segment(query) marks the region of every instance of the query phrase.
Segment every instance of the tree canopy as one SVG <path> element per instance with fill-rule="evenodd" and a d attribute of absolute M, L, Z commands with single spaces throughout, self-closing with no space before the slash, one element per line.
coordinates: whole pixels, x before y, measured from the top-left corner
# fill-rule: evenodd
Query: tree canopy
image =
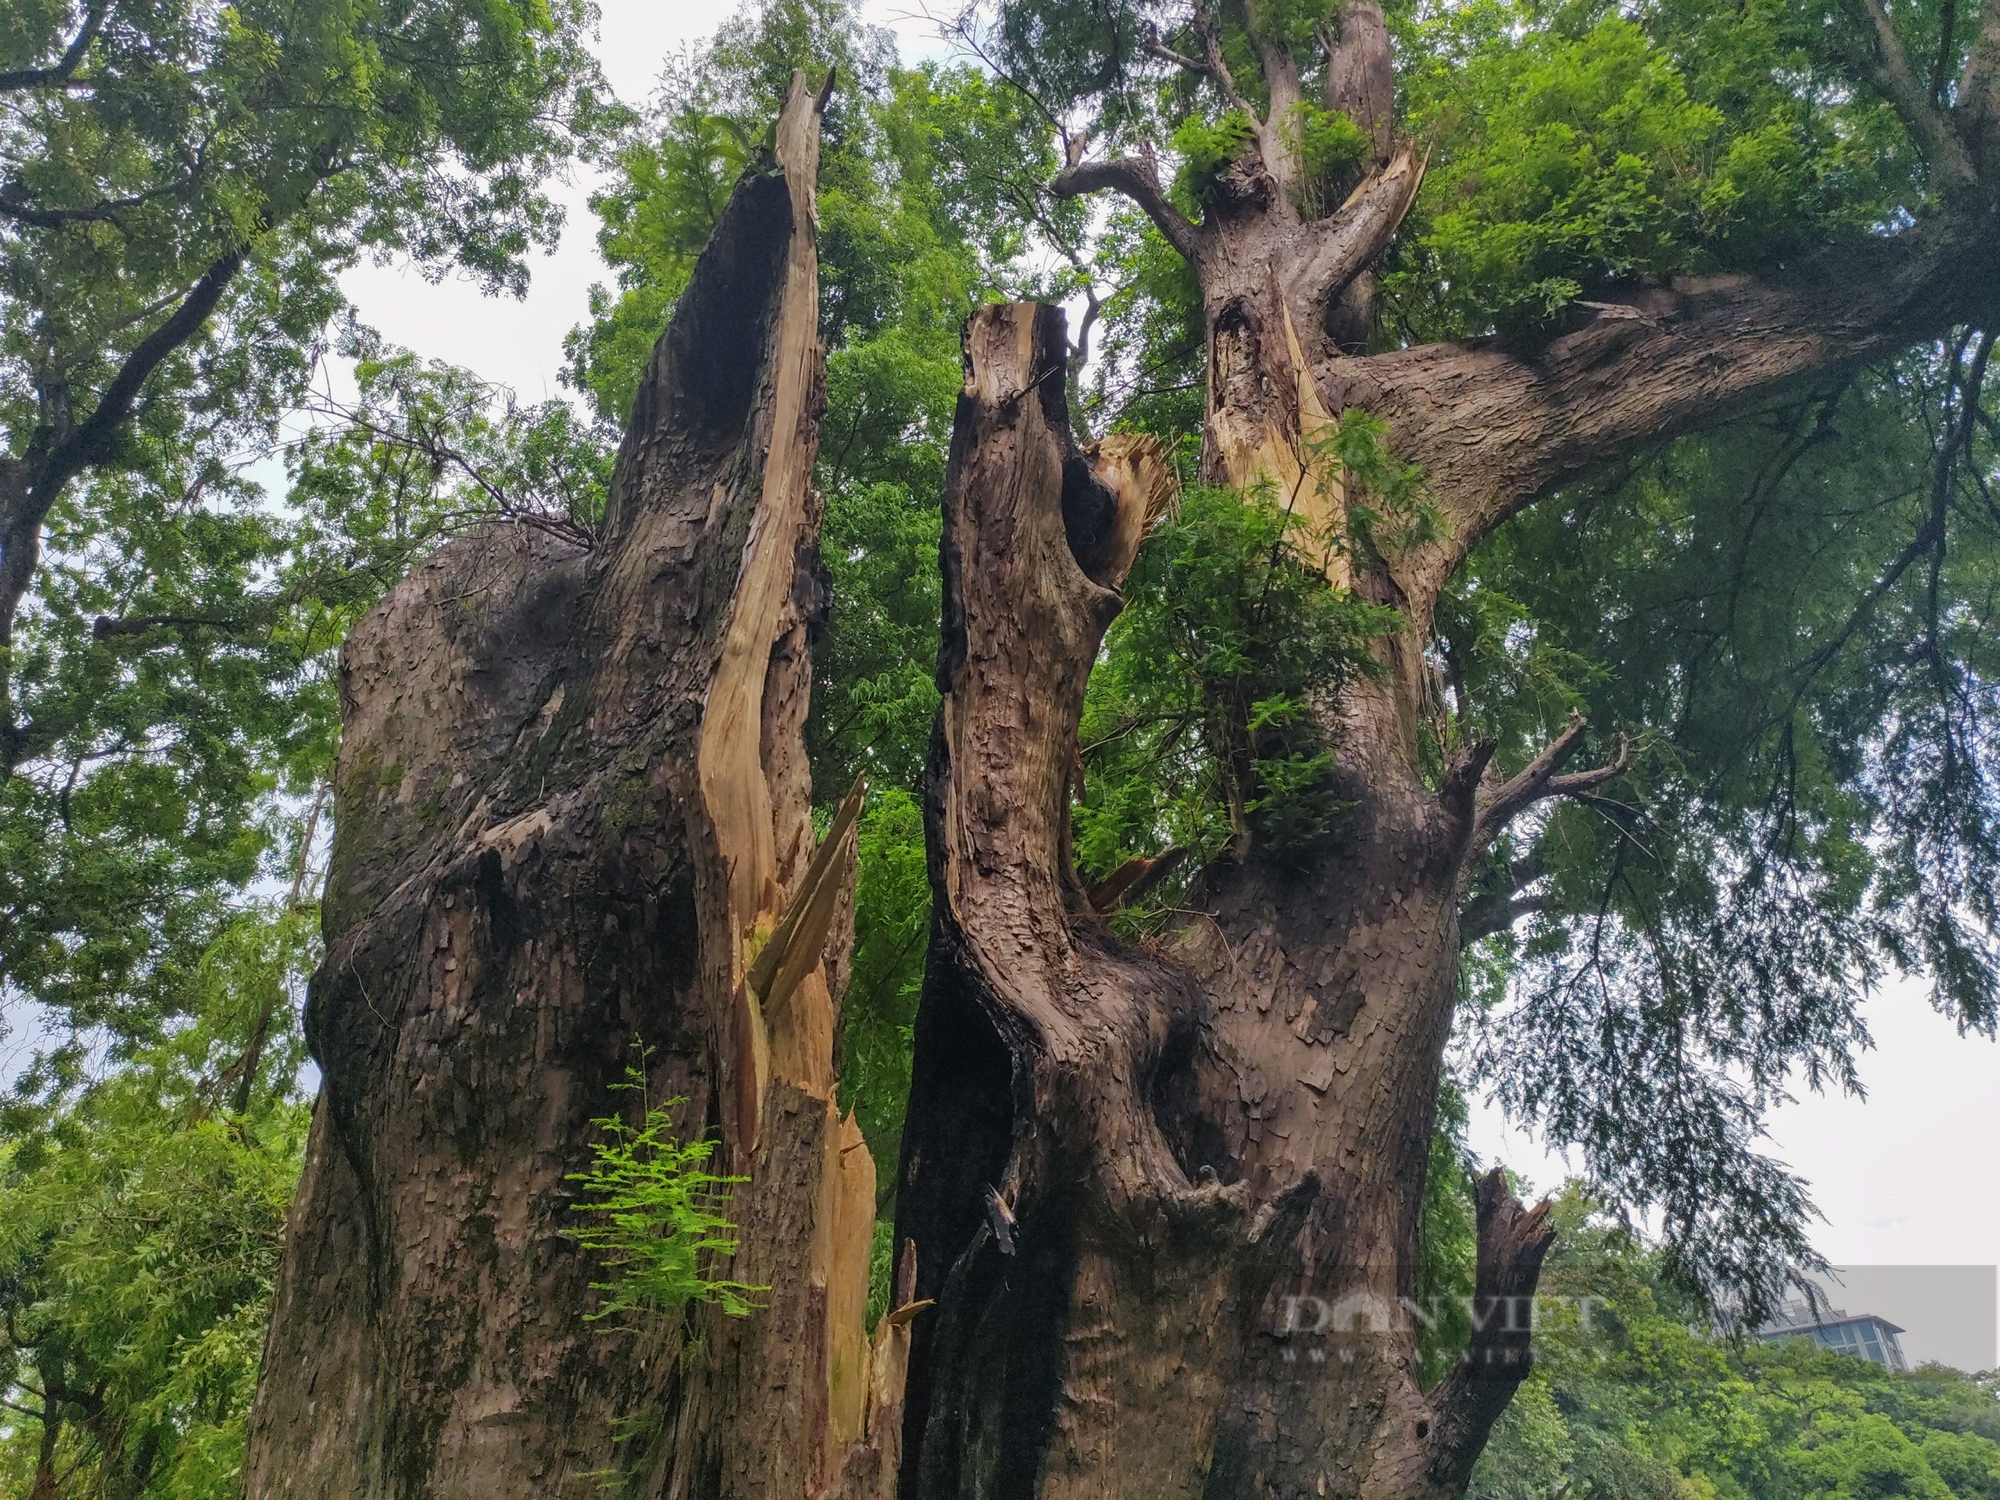
<path fill-rule="evenodd" d="M 224 913 L 282 839 L 270 791 L 309 796 L 332 748 L 335 725 L 327 665 L 346 624 L 401 567 L 341 515 L 304 517 L 267 493 L 285 420 L 305 403 L 345 306 L 337 277 L 364 255 L 406 254 L 431 275 L 470 274 L 497 291 L 523 288 L 529 252 L 552 244 L 560 221 L 541 184 L 606 127 L 609 105 L 586 44 L 592 11 L 576 3 L 303 4 L 31 3 L 0 23 L 0 635 L 0 988 L 48 1007 L 58 1023 L 147 1036 Z"/>

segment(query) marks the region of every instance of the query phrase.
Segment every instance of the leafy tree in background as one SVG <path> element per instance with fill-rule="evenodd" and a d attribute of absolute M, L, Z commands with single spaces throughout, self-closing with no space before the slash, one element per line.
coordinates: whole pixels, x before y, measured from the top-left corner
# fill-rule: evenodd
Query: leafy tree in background
<path fill-rule="evenodd" d="M 551 243 L 559 220 L 539 185 L 607 122 L 582 5 L 236 6 L 93 2 L 10 6 L 0 21 L 0 804 L 0 992 L 15 1039 L 0 1137 L 6 1422 L 0 1488 L 33 1495 L 234 1494 L 281 1233 L 304 1146 L 296 988 L 317 951 L 310 848 L 338 726 L 332 654 L 350 625 L 443 529 L 520 502 L 559 521 L 601 505 L 600 453 L 564 412 L 515 412 L 476 381 L 399 356 L 346 317 L 336 277 L 364 255 L 408 254 L 435 276 L 456 270 L 518 292 L 530 250 Z M 357 396 L 331 404 L 322 363 L 334 351 L 352 363 Z M 281 451 L 292 482 L 284 504 L 265 491 Z M 283 907 L 247 897 L 258 879 L 292 890 Z M 55 1042 L 29 1055 L 40 1022 Z"/>
<path fill-rule="evenodd" d="M 376 582 L 339 575 L 367 567 L 268 502 L 250 465 L 303 400 L 342 303 L 336 277 L 364 255 L 407 254 L 434 276 L 458 270 L 499 291 L 522 288 L 528 251 L 552 243 L 560 218 L 539 185 L 606 122 L 583 3 L 253 4 L 27 0 L 0 17 L 0 643 L 0 993 L 41 1003 L 60 1026 L 146 1040 L 276 836 L 271 790 L 306 793 L 323 774 L 334 736 L 328 653 L 400 561 L 376 561 Z M 46 1082 L 75 1064 L 75 1049 L 48 1058 Z"/>
<path fill-rule="evenodd" d="M 1802 1341 L 1735 1344 L 1707 1332 L 1706 1310 L 1676 1280 L 1657 1252 L 1646 1250 L 1571 1182 L 1555 1199 L 1560 1238 L 1545 1271 L 1536 1369 L 1519 1391 L 1474 1474 L 1469 1492 L 1489 1500 L 1685 1500 L 1796 1500 L 1897 1495 L 1983 1500 L 2000 1492 L 2000 1411 L 1990 1384 L 1939 1365 L 1897 1372 Z"/>
<path fill-rule="evenodd" d="M 0 1427 L 0 1487 L 23 1497 L 148 1496 L 224 1497 L 239 1493 L 245 1422 L 256 1379 L 283 1228 L 297 1178 L 308 1113 L 295 1088 L 304 1053 L 296 1021 L 298 981 L 316 946 L 315 904 L 233 912 L 174 998 L 185 1023 L 168 1039 L 139 1048 L 118 1068 L 60 1107 L 42 1111 L 14 1104 L 0 1140 L 0 1380 L 8 1403 Z"/>

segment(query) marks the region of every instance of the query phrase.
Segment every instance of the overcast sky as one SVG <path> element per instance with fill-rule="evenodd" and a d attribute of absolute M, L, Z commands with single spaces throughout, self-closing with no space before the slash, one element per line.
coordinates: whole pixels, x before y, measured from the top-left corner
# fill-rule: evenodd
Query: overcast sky
<path fill-rule="evenodd" d="M 1860 1062 L 1868 1099 L 1808 1097 L 1775 1113 L 1769 1150 L 1809 1180 L 1827 1221 L 1816 1229 L 1816 1245 L 1837 1265 L 1992 1264 L 2000 1259 L 2000 1172 L 1994 1167 L 2000 1135 L 2000 1052 L 1986 1040 L 1962 1040 L 1914 986 L 1890 989 L 1872 1001 L 1867 1015 L 1878 1046 Z M 532 287 L 524 301 L 488 299 L 461 281 L 432 287 L 398 267 L 363 268 L 346 283 L 364 318 L 397 344 L 468 367 L 534 401 L 558 393 L 562 336 L 585 317 L 588 286 L 608 279 L 596 252 L 586 177 L 563 188 L 570 219 L 559 251 L 536 264 Z M 647 98 L 664 56 L 710 31 L 734 9 L 734 0 L 604 0 L 599 55 L 614 89 L 630 102 Z M 1531 1136 L 1512 1130 L 1496 1110 L 1475 1105 L 1474 1148 L 1547 1187 L 1564 1176 L 1565 1167 Z M 922 0 L 864 0 L 871 19 L 895 31 L 905 60 L 941 51 Z M 1913 1356 L 1966 1358 L 1950 1313 L 1854 1307 L 1911 1322 L 1905 1342 Z M 1991 1302 L 1973 1321 L 1991 1326 Z"/>

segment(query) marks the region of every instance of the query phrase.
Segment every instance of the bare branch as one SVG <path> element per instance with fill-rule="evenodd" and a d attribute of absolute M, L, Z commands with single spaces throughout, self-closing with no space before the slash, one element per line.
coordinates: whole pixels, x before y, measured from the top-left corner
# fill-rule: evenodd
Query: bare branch
<path fill-rule="evenodd" d="M 52 67 L 33 68 L 0 73 L 0 93 L 67 83 L 81 63 L 91 44 L 99 33 L 112 8 L 113 0 L 92 0 L 82 26 L 60 58 Z"/>
<path fill-rule="evenodd" d="M 148 635 L 161 630 L 191 631 L 212 630 L 227 636 L 239 636 L 265 628 L 256 621 L 232 617 L 167 614 L 117 617 L 100 615 L 93 620 L 92 636 L 95 640 Z"/>
<path fill-rule="evenodd" d="M 1592 791 L 1621 774 L 1630 764 L 1630 744 L 1621 735 L 1618 751 L 1611 762 L 1584 772 L 1559 774 L 1581 745 L 1588 725 L 1581 712 L 1573 712 L 1566 728 L 1519 773 L 1496 786 L 1482 782 L 1475 799 L 1476 809 L 1468 851 L 1472 857 L 1486 849 L 1511 820 L 1533 805 L 1551 797 L 1580 794 Z"/>
<path fill-rule="evenodd" d="M 1050 193 L 1059 198 L 1070 198 L 1105 189 L 1119 191 L 1143 210 L 1177 252 L 1190 261 L 1196 260 L 1202 247 L 1203 233 L 1169 201 L 1159 182 L 1156 164 L 1148 154 L 1137 157 L 1123 157 L 1097 163 L 1072 163 L 1050 183 Z"/>
<path fill-rule="evenodd" d="M 1525 893 L 1525 888 L 1540 881 L 1546 873 L 1546 863 L 1538 851 L 1531 851 L 1510 864 L 1503 887 L 1477 894 L 1465 903 L 1460 912 L 1460 946 L 1465 947 L 1510 927 L 1521 917 L 1542 909 L 1545 903 L 1543 895 Z"/>
<path fill-rule="evenodd" d="M 1193 24 L 1203 43 L 1207 64 L 1205 71 L 1231 104 L 1254 122 L 1261 123 L 1261 116 L 1239 87 L 1225 57 L 1219 28 L 1203 0 L 1191 0 Z"/>
<path fill-rule="evenodd" d="M 1465 906 L 1460 917 L 1459 941 L 1461 949 L 1509 929 L 1520 919 L 1543 909 L 1546 900 L 1540 895 L 1520 895 L 1501 897 L 1496 894 L 1477 898 Z"/>
<path fill-rule="evenodd" d="M 11 184 L 5 189 L 0 189 L 0 217 L 38 228 L 53 228 L 68 224 L 107 222 L 115 221 L 121 212 L 141 206 L 157 193 L 101 202 L 87 207 L 65 208 L 38 208 L 24 201 L 18 184 Z"/>
<path fill-rule="evenodd" d="M 1166 45 L 1160 38 L 1157 28 L 1149 24 L 1142 48 L 1145 55 L 1174 66 L 1206 76 L 1210 73 L 1209 65 L 1204 61 L 1187 56 Z"/>
<path fill-rule="evenodd" d="M 1869 52 L 1854 62 L 1865 78 L 1896 111 L 1910 133 L 1939 187 L 1948 194 L 1973 192 L 1979 186 L 1978 175 L 1966 147 L 1949 117 L 1935 103 L 1916 73 L 1881 0 L 1841 0 L 1844 9 L 1869 35 Z"/>

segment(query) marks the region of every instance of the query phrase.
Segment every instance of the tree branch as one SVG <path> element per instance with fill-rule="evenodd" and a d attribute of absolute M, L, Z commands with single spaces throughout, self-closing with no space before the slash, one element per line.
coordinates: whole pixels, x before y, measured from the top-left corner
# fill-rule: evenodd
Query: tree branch
<path fill-rule="evenodd" d="M 109 456 L 115 432 L 130 414 L 145 381 L 165 358 L 192 338 L 205 324 L 246 259 L 247 250 L 237 248 L 218 258 L 201 276 L 172 315 L 132 350 L 88 417 L 54 448 L 34 480 L 36 492 L 52 502 L 56 491 L 85 468 Z"/>
<path fill-rule="evenodd" d="M 1520 895 L 1501 897 L 1497 893 L 1477 898 L 1467 904 L 1461 913 L 1459 939 L 1461 949 L 1511 928 L 1516 922 L 1545 908 L 1545 898 L 1539 895 Z"/>
<path fill-rule="evenodd" d="M 1934 106 L 1942 106 L 1953 51 L 1958 17 L 1957 0 L 1944 0 L 1940 10 L 1939 36 L 1929 83 L 1929 99 Z"/>
<path fill-rule="evenodd" d="M 33 68 L 0 73 L 0 92 L 9 92 L 67 82 L 81 63 L 91 44 L 99 33 L 113 6 L 113 0 L 92 0 L 82 26 L 56 64 L 45 68 Z"/>
<path fill-rule="evenodd" d="M 1948 194 L 1975 192 L 1980 182 L 1967 148 L 1949 117 L 1933 103 L 1931 94 L 1920 80 L 1881 0 L 1841 0 L 1842 6 L 1869 36 L 1869 52 L 1854 62 L 1864 77 L 1897 112 L 1917 145 L 1940 188 Z"/>
<path fill-rule="evenodd" d="M 2000 173 L 2000 5 L 1989 3 L 1983 6 L 1980 30 L 1975 39 L 1957 88 L 1953 116 L 1983 175 L 1990 180 Z"/>
<path fill-rule="evenodd" d="M 1227 62 L 1223 49 L 1220 31 L 1203 0 L 1191 0 L 1192 18 L 1195 29 L 1203 43 L 1207 65 L 1205 71 L 1234 108 L 1240 110 L 1254 123 L 1262 123 L 1258 111 L 1239 87 Z"/>
<path fill-rule="evenodd" d="M 1178 253 L 1193 263 L 1202 251 L 1203 232 L 1170 203 L 1160 184 L 1156 165 L 1149 155 L 1092 163 L 1072 163 L 1050 182 L 1050 193 L 1059 198 L 1072 198 L 1107 188 L 1121 193 L 1140 207 Z"/>
<path fill-rule="evenodd" d="M 1910 231 L 1831 247 L 1798 259 L 1768 280 L 1741 275 L 1684 278 L 1633 298 L 1624 317 L 1598 317 L 1582 329 L 1530 350 L 1494 339 L 1430 345 L 1368 356 L 1331 356 L 1316 368 L 1330 410 L 1362 407 L 1390 424 L 1397 456 L 1420 465 L 1428 494 L 1444 520 L 1442 539 L 1406 553 L 1397 570 L 1413 618 L 1422 624 L 1441 587 L 1469 551 L 1528 502 L 1649 442 L 1719 426 L 1763 406 L 1816 391 L 1847 371 L 1968 322 L 1987 326 L 2000 312 L 2000 205 L 1941 215 Z"/>
<path fill-rule="evenodd" d="M 1512 820 L 1533 805 L 1548 798 L 1590 792 L 1622 773 L 1630 763 L 1630 745 L 1621 735 L 1618 752 L 1611 762 L 1587 771 L 1561 775 L 1562 768 L 1581 746 L 1588 724 L 1581 712 L 1573 712 L 1566 728 L 1519 773 L 1495 786 L 1483 780 L 1475 796 L 1475 812 L 1468 847 L 1468 858 L 1477 858 Z"/>
<path fill-rule="evenodd" d="M 248 253 L 239 248 L 215 261 L 184 297 L 179 307 L 129 353 L 89 416 L 72 426 L 68 418 L 66 389 L 55 403 L 60 418 L 50 430 L 38 431 L 31 440 L 28 463 L 0 473 L 0 650 L 11 641 L 15 614 L 38 566 L 40 526 L 64 485 L 84 469 L 110 456 L 119 426 L 128 418 L 147 378 L 170 353 L 188 341 L 205 324 Z M 9 712 L 5 733 L 8 769 L 18 763 L 18 737 Z"/>
<path fill-rule="evenodd" d="M 1333 215 L 1308 227 L 1307 251 L 1293 280 L 1303 305 L 1315 310 L 1327 306 L 1341 291 L 1385 252 L 1415 200 L 1429 160 L 1413 143 L 1406 142 L 1395 148 L 1388 163 L 1368 176 Z"/>
<path fill-rule="evenodd" d="M 1441 1383 L 1430 1399 L 1436 1420 L 1431 1437 L 1432 1475 L 1444 1493 L 1460 1493 L 1495 1421 L 1531 1368 L 1532 1303 L 1544 1259 L 1555 1238 L 1548 1199 L 1529 1210 L 1511 1193 L 1501 1170 L 1496 1167 L 1476 1183 L 1477 1255 L 1472 1335 L 1464 1361 Z"/>
<path fill-rule="evenodd" d="M 1166 45 L 1160 38 L 1157 28 L 1149 25 L 1147 35 L 1142 45 L 1142 50 L 1145 55 L 1174 66 L 1206 76 L 1210 74 L 1209 66 L 1205 61 L 1190 57 Z"/>
<path fill-rule="evenodd" d="M 1460 912 L 1460 947 L 1465 947 L 1508 928 L 1521 917 L 1542 909 L 1545 900 L 1541 895 L 1522 894 L 1524 887 L 1539 881 L 1546 873 L 1545 863 L 1538 853 L 1532 851 L 1510 864 L 1504 887 L 1478 894 L 1466 902 Z"/>

